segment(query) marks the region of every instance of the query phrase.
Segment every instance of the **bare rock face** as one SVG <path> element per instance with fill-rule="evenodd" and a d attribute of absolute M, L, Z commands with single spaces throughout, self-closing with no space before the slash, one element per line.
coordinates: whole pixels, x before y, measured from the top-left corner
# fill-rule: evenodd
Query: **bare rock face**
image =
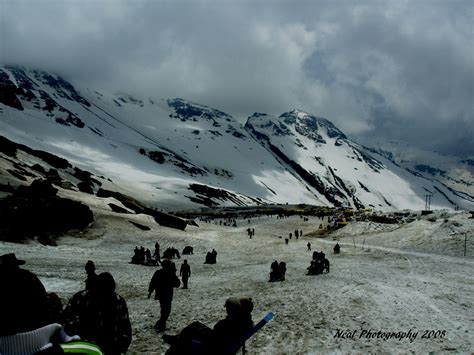
<path fill-rule="evenodd" d="M 11 242 L 19 242 L 39 236 L 44 240 L 43 235 L 49 235 L 48 239 L 52 241 L 63 233 L 73 229 L 84 230 L 94 219 L 93 214 L 89 207 L 79 202 L 55 196 L 58 190 L 45 180 L 36 180 L 29 186 L 22 186 L 15 190 L 13 194 L 0 202 L 0 239 Z M 50 244 L 54 245 L 53 241 Z"/>
<path fill-rule="evenodd" d="M 24 109 L 20 101 L 16 95 L 17 89 L 15 85 L 9 79 L 7 74 L 0 70 L 0 103 L 2 103 L 13 108 L 23 111 Z"/>

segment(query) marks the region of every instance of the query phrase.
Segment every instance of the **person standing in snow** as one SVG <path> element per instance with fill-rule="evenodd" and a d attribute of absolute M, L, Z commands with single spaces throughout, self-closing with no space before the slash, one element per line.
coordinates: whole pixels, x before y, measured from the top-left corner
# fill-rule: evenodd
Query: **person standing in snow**
<path fill-rule="evenodd" d="M 150 298 L 152 293 L 155 292 L 155 300 L 159 300 L 160 304 L 160 318 L 153 327 L 158 331 L 164 331 L 166 328 L 166 322 L 170 314 L 173 296 L 173 289 L 179 287 L 181 283 L 179 279 L 176 275 L 176 269 L 174 263 L 166 259 L 162 261 L 162 269 L 156 271 L 151 279 L 148 290 L 148 298 Z"/>
<path fill-rule="evenodd" d="M 311 251 L 311 244 L 309 241 L 307 244 L 307 250 L 310 251 Z"/>
<path fill-rule="evenodd" d="M 159 264 L 161 260 L 160 259 L 160 246 L 158 242 L 156 242 L 155 244 L 155 248 L 154 255 L 155 259 Z"/>
<path fill-rule="evenodd" d="M 183 289 L 187 289 L 188 287 L 188 280 L 191 275 L 191 270 L 189 264 L 188 265 L 186 258 L 180 268 L 180 275 L 182 278 L 183 285 Z"/>
<path fill-rule="evenodd" d="M 98 275 L 96 274 L 95 270 L 96 270 L 94 262 L 92 260 L 88 260 L 85 266 L 85 270 L 87 275 L 86 281 L 85 279 L 86 290 L 90 290 L 92 286 L 92 285 L 96 280 Z"/>
<path fill-rule="evenodd" d="M 78 334 L 82 340 L 93 342 L 100 346 L 105 354 L 120 354 L 126 352 L 132 340 L 132 332 L 127 305 L 125 300 L 115 292 L 116 285 L 113 276 L 107 272 L 99 274 L 91 289 L 78 292 L 71 297 L 63 313 L 64 328 L 66 332 L 73 334 Z"/>
<path fill-rule="evenodd" d="M 37 275 L 27 270 L 20 268 L 27 261 L 17 259 L 14 253 L 0 255 L 0 280 L 2 288 L 0 295 L 0 353 L 5 354 L 57 354 L 62 353 L 59 343 L 68 342 L 72 340 L 79 340 L 78 336 L 70 337 L 68 336 L 51 311 L 51 300 L 44 287 Z"/>

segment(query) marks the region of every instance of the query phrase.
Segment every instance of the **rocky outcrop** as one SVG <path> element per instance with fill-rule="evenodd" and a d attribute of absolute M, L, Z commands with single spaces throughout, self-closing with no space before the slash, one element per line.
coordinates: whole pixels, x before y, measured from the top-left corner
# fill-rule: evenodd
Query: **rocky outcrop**
<path fill-rule="evenodd" d="M 25 240 L 46 235 L 57 237 L 70 230 L 83 230 L 94 221 L 93 214 L 89 207 L 79 202 L 63 198 L 56 196 L 57 190 L 48 182 L 44 180 L 36 180 L 29 186 L 22 186 L 15 190 L 12 195 L 0 201 L 0 214 L 2 217 L 0 220 L 0 240 L 12 242 L 21 242 Z"/>

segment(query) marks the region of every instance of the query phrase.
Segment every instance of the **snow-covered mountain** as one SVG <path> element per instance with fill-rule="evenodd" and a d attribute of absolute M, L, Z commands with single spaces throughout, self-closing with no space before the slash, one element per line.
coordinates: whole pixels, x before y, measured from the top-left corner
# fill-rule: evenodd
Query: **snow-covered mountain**
<path fill-rule="evenodd" d="M 372 140 L 368 145 L 370 151 L 383 156 L 400 166 L 411 171 L 416 174 L 420 174 L 425 177 L 431 179 L 435 179 L 456 190 L 471 194 L 474 189 L 474 157 L 457 157 L 412 147 L 407 143 L 399 141 L 382 141 Z"/>
<path fill-rule="evenodd" d="M 244 205 L 266 203 L 305 203 L 330 206 L 370 207 L 387 210 L 409 208 L 424 209 L 426 194 L 432 194 L 431 208 L 474 208 L 474 198 L 464 193 L 459 193 L 438 182 L 415 175 L 350 140 L 329 121 L 298 111 L 292 111 L 275 118 L 264 114 L 253 114 L 244 127 L 230 115 L 215 109 L 181 99 L 168 100 L 136 97 L 121 93 L 112 93 L 97 89 L 76 87 L 59 76 L 41 71 L 9 66 L 0 69 L 0 133 L 13 141 L 62 156 L 79 166 L 110 178 L 127 193 L 151 204 L 166 208 L 172 208 L 201 205 Z"/>
<path fill-rule="evenodd" d="M 400 167 L 376 152 L 370 152 L 364 147 L 350 140 L 327 119 L 313 116 L 298 110 L 294 110 L 276 117 L 256 113 L 248 119 L 246 127 L 265 147 L 291 171 L 305 182 L 315 194 L 324 195 L 324 202 L 337 206 L 368 207 L 387 209 L 391 207 L 414 206 L 426 195 L 432 195 L 431 200 L 433 206 L 438 207 L 457 204 L 455 197 L 462 196 L 437 181 L 424 178 L 418 174 L 414 174 Z"/>

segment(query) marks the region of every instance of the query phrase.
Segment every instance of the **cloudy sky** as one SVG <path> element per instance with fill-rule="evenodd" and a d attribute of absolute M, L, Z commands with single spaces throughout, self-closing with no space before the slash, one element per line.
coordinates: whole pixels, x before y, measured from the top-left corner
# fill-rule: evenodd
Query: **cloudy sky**
<path fill-rule="evenodd" d="M 399 139 L 442 152 L 474 155 L 474 32 L 474 2 L 470 0 L 353 1 L 345 0 L 251 0 L 127 0 L 96 1 L 60 0 L 0 0 L 0 63 L 14 63 L 54 71 L 77 83 L 160 98 L 181 97 L 220 109 L 242 121 L 254 112 L 266 112 L 275 115 L 296 108 L 330 119 L 348 135 L 357 138 Z"/>

